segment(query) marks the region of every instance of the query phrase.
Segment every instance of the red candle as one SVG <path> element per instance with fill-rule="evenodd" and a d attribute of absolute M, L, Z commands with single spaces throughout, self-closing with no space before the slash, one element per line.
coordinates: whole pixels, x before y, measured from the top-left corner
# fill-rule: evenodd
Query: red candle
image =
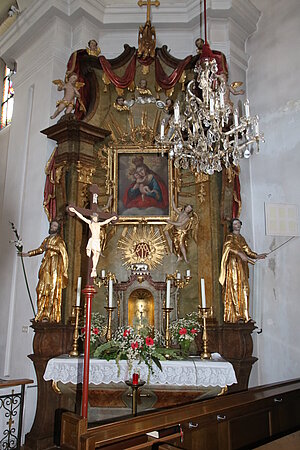
<path fill-rule="evenodd" d="M 132 382 L 133 385 L 138 385 L 138 380 L 139 376 L 138 373 L 133 373 L 133 377 Z"/>

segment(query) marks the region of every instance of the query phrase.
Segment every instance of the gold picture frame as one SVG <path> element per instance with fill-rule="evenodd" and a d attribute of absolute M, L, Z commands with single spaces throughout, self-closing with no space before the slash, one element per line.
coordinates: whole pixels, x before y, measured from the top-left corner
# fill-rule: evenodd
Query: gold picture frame
<path fill-rule="evenodd" d="M 143 149 L 137 146 L 113 148 L 113 195 L 114 203 L 113 208 L 117 213 L 119 217 L 118 224 L 136 224 L 140 223 L 157 224 L 166 224 L 166 219 L 170 218 L 171 199 L 173 194 L 174 178 L 174 170 L 173 165 L 167 156 L 161 156 L 156 147 Z"/>

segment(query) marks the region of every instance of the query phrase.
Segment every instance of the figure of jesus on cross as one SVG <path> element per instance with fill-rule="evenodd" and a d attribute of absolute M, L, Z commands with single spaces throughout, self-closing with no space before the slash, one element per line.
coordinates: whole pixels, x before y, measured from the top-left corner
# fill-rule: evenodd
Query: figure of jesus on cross
<path fill-rule="evenodd" d="M 71 215 L 76 214 L 82 221 L 86 222 L 89 226 L 90 231 L 91 235 L 88 242 L 86 249 L 87 256 L 90 258 L 92 254 L 92 266 L 91 277 L 95 278 L 97 275 L 96 269 L 101 252 L 101 239 L 103 239 L 102 232 L 102 227 L 111 222 L 118 220 L 117 215 L 113 215 L 106 213 L 99 209 L 97 201 L 98 197 L 98 189 L 97 185 L 91 185 L 90 190 L 91 195 L 92 199 L 90 209 L 76 207 L 69 205 L 68 211 Z M 99 218 L 105 218 L 103 222 L 98 221 Z M 83 216 L 88 216 L 91 218 L 89 219 Z"/>

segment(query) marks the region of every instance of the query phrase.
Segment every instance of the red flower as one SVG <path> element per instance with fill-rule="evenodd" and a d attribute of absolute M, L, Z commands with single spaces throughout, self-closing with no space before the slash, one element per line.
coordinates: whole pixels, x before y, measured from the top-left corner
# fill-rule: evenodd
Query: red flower
<path fill-rule="evenodd" d="M 152 338 L 150 337 L 146 337 L 146 341 L 145 342 L 147 346 L 153 346 L 154 344 L 154 342 Z"/>
<path fill-rule="evenodd" d="M 198 330 L 193 328 L 192 330 L 191 328 L 191 333 L 193 334 L 197 334 L 198 332 Z"/>
<path fill-rule="evenodd" d="M 138 347 L 138 345 L 139 347 L 138 342 L 135 342 L 131 343 L 132 350 L 133 348 L 134 350 L 139 348 Z"/>
<path fill-rule="evenodd" d="M 93 327 L 93 333 L 97 335 L 99 334 L 99 328 L 95 327 L 94 329 Z"/>
<path fill-rule="evenodd" d="M 127 337 L 130 333 L 130 330 L 129 329 L 125 329 L 123 333 L 123 337 Z"/>
<path fill-rule="evenodd" d="M 182 335 L 188 334 L 187 333 L 187 329 L 186 328 L 182 328 L 179 330 L 179 334 Z"/>
<path fill-rule="evenodd" d="M 81 328 L 81 333 L 84 334 L 85 332 L 85 327 Z"/>

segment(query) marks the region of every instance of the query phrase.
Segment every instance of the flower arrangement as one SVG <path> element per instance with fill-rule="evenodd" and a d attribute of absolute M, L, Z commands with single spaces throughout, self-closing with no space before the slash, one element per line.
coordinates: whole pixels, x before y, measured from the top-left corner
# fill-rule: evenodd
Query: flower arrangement
<path fill-rule="evenodd" d="M 96 350 L 94 354 L 95 357 L 106 359 L 108 360 L 115 359 L 118 366 L 119 360 L 128 360 L 128 365 L 129 373 L 131 372 L 134 362 L 140 363 L 143 362 L 147 365 L 149 370 L 148 375 L 148 380 L 149 382 L 150 373 L 153 371 L 152 364 L 155 363 L 161 371 L 162 370 L 160 360 L 165 360 L 165 354 L 171 352 L 166 349 L 159 346 L 163 344 L 163 339 L 159 331 L 149 326 L 144 326 L 138 329 L 128 326 L 126 327 L 119 327 L 113 335 L 112 340 L 100 345 Z M 173 357 L 176 358 L 176 351 L 171 351 Z"/>
<path fill-rule="evenodd" d="M 170 332 L 173 343 L 177 344 L 181 347 L 183 354 L 188 354 L 188 352 L 190 345 L 194 340 L 197 335 L 200 331 L 200 325 L 198 319 L 197 313 L 191 313 L 182 318 L 178 319 L 172 322 L 170 326 Z"/>
<path fill-rule="evenodd" d="M 91 353 L 93 353 L 99 344 L 100 345 L 103 341 L 103 339 L 107 331 L 107 321 L 106 317 L 105 317 L 98 312 L 92 312 L 91 317 L 91 330 L 90 339 Z M 79 336 L 84 342 L 85 336 L 85 325 L 83 325 L 82 325 Z M 85 317 L 84 319 L 84 324 L 85 324 Z"/>

